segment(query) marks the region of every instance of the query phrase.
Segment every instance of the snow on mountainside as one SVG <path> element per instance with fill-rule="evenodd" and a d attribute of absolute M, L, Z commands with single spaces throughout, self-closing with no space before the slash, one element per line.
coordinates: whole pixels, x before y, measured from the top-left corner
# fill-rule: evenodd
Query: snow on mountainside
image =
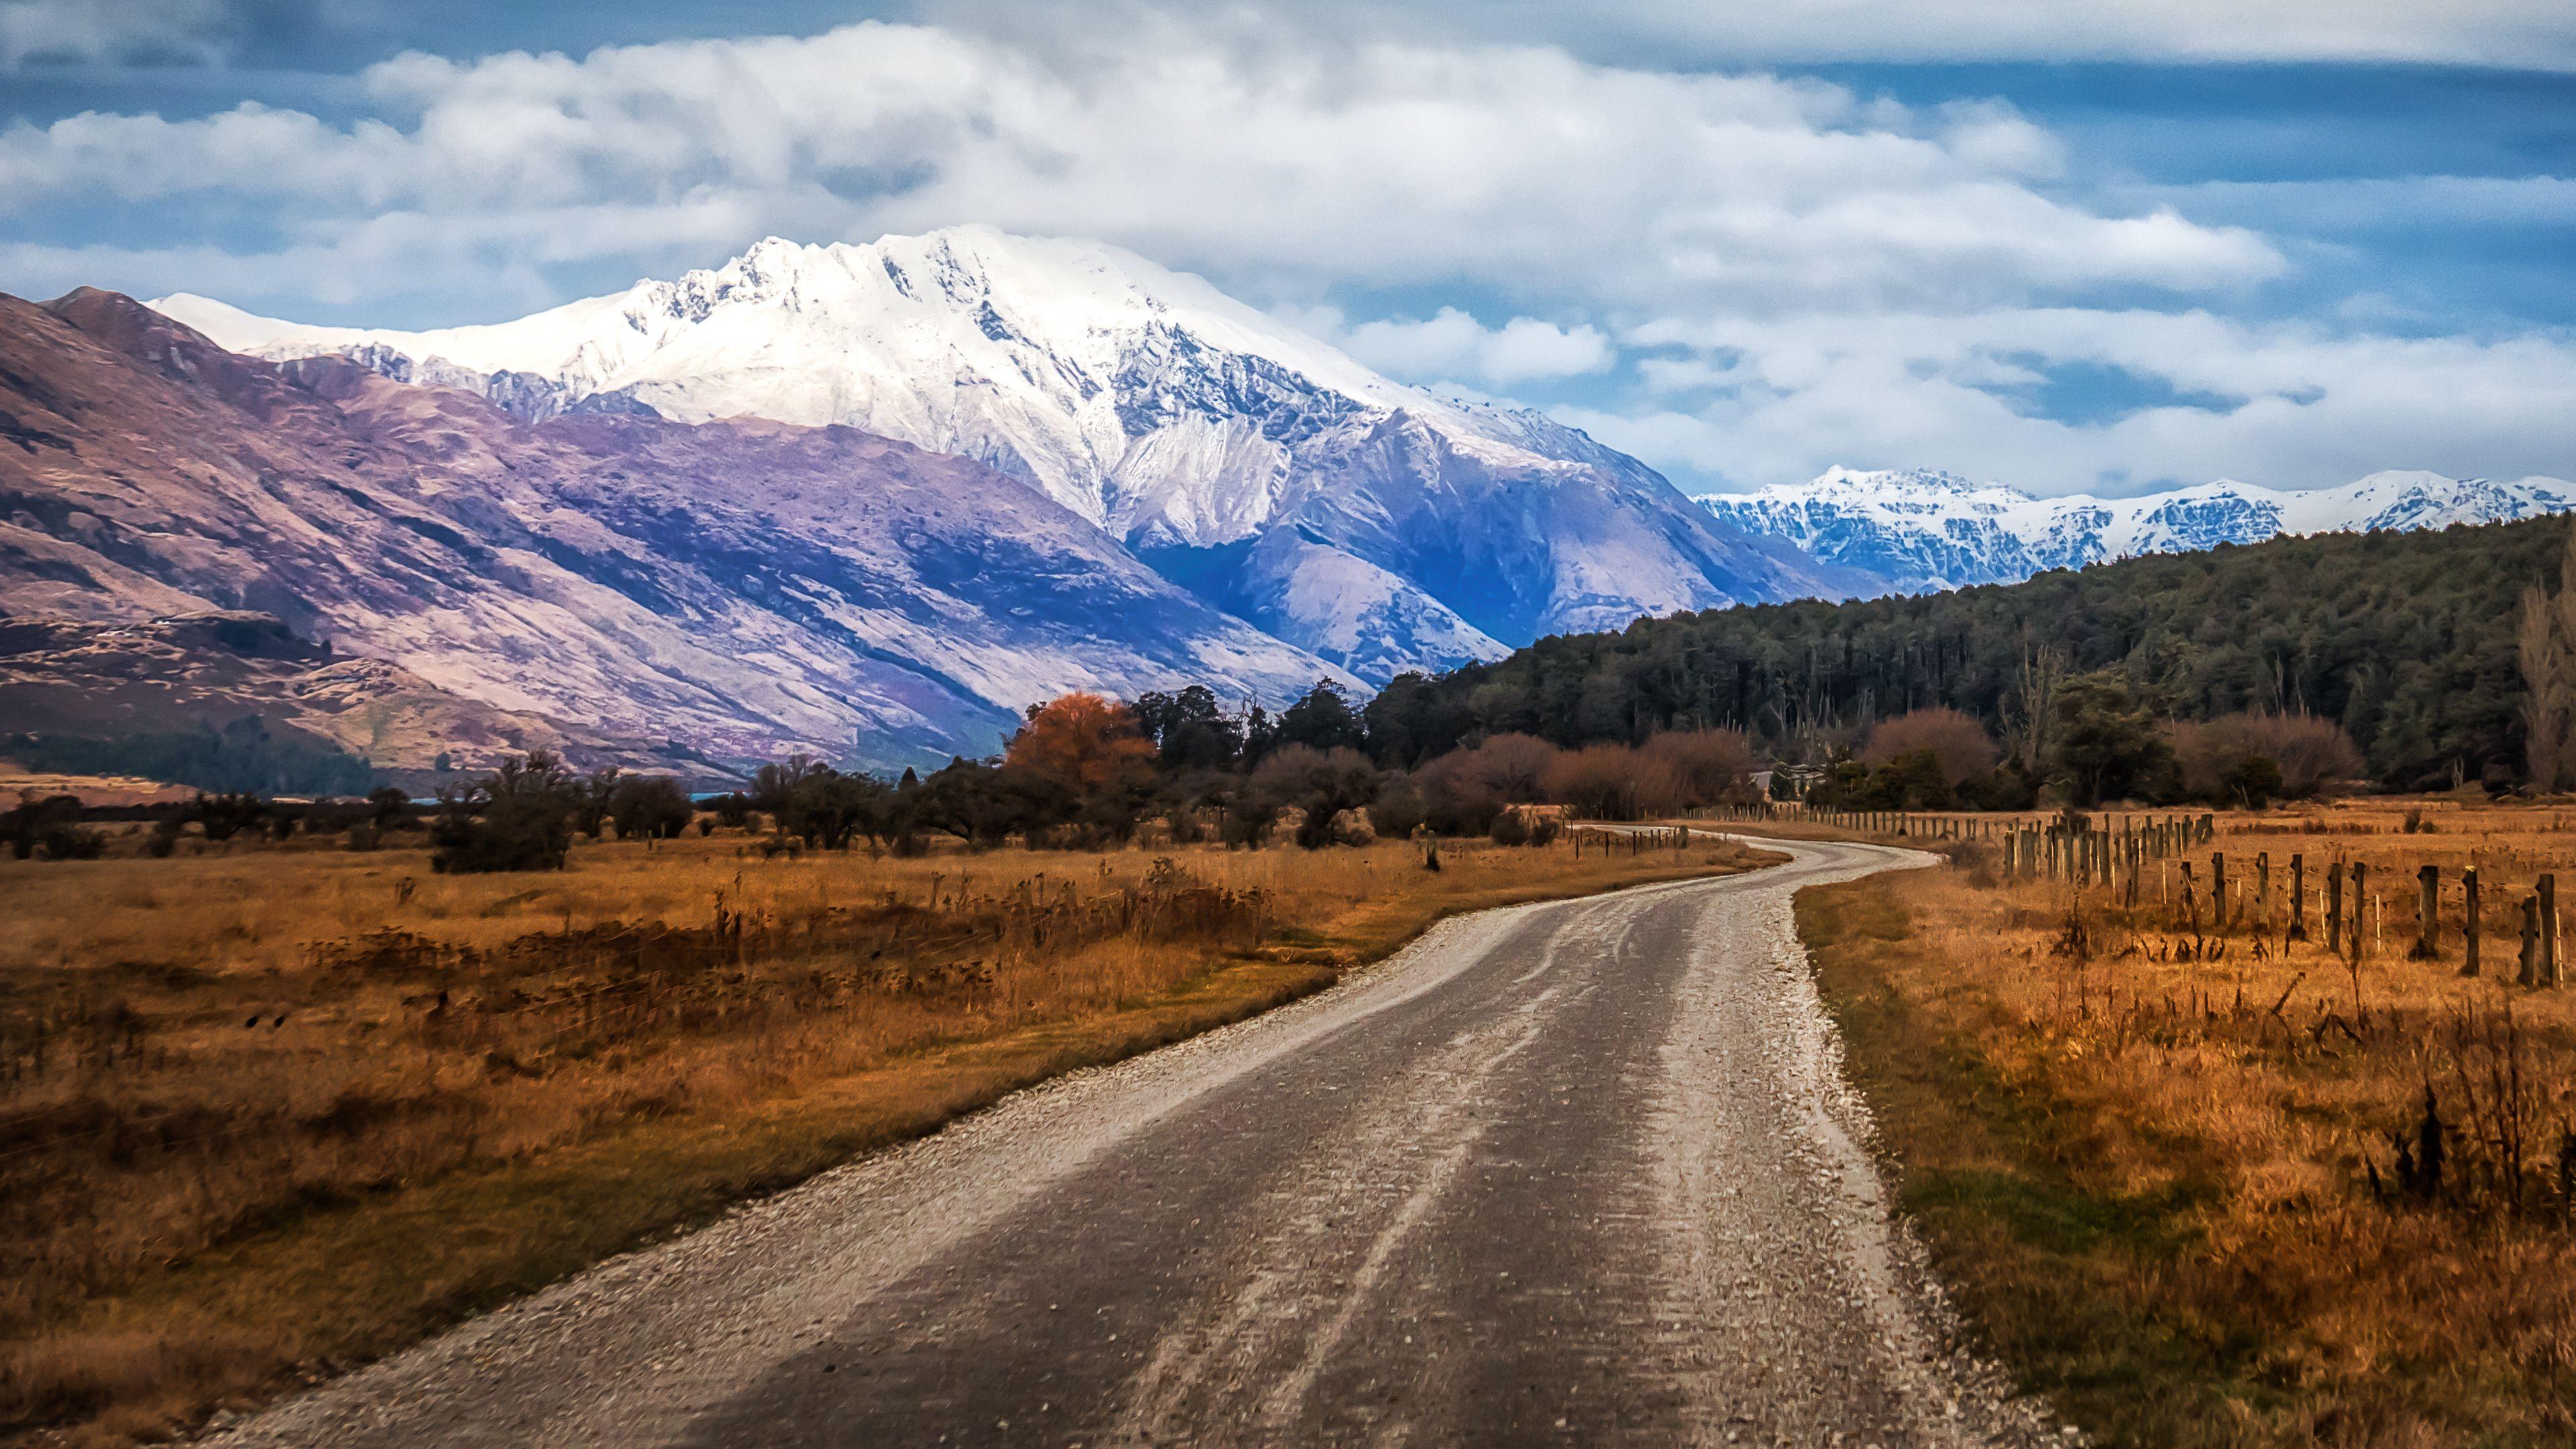
<path fill-rule="evenodd" d="M 1836 468 L 1808 484 L 1778 486 L 1743 495 L 1709 495 L 1699 500 L 1713 515 L 1745 530 L 1792 544 L 1817 560 L 1878 576 L 1895 592 L 1919 592 L 2020 580 L 2036 573 L 2153 553 L 2195 551 L 2225 543 L 2250 544 L 2282 534 L 2433 528 L 2521 519 L 2576 509 L 2576 487 L 2555 478 L 2456 479 L 2424 471 L 2385 471 L 2341 487 L 2297 492 L 2273 490 L 2228 480 L 2131 498 L 2108 499 L 2081 495 L 2048 498 L 1926 470 L 1861 471 Z"/>
<path fill-rule="evenodd" d="M 1206 597 L 1367 678 L 1493 656 L 1544 633 L 1621 625 L 1639 615 L 1816 592 L 1834 581 L 1796 551 L 1726 528 L 1643 465 L 1536 414 L 1455 402 L 1398 384 L 1193 278 L 1099 243 L 1021 238 L 973 225 L 861 245 L 804 246 L 772 238 L 726 265 L 495 325 L 415 333 L 295 326 L 183 294 L 152 304 L 228 347 L 267 359 L 339 354 L 400 380 L 469 388 L 530 419 L 570 412 L 646 412 L 683 423 L 747 415 L 800 425 L 839 424 L 977 460 L 1014 477 L 1184 577 L 1202 580 Z M 1241 555 L 1258 566 L 1230 573 L 1216 565 Z"/>
<path fill-rule="evenodd" d="M 689 425 L 635 416 L 570 416 L 530 426 L 468 393 L 399 385 L 335 357 L 277 363 L 242 358 L 127 298 L 85 290 L 43 307 L 0 296 L 0 614 L 121 623 L 249 610 L 403 672 L 402 698 L 434 690 L 488 709 L 440 708 L 463 726 L 506 711 L 521 735 L 645 742 L 735 762 L 801 749 L 890 768 L 994 750 L 1027 705 L 1076 687 L 1130 694 L 1188 680 L 1278 703 L 1333 668 L 1176 588 L 1087 521 L 981 464 L 856 431 L 746 420 Z M 427 764 L 386 756 L 399 740 L 360 742 L 374 764 Z M 420 750 L 449 748 L 415 729 Z"/>

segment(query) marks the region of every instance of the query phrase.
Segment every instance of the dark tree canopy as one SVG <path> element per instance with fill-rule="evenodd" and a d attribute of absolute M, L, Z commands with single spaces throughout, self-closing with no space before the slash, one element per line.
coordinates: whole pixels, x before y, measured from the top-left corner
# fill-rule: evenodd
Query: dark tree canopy
<path fill-rule="evenodd" d="M 2554 586 L 2567 520 L 2554 518 L 2433 532 L 2333 534 L 2140 559 L 1930 596 L 1740 607 L 1636 622 L 1621 632 L 1547 638 L 1500 661 L 1391 685 L 1366 711 L 1380 760 L 1409 765 L 1482 735 L 1523 732 L 1569 747 L 1604 741 L 1638 743 L 1659 730 L 1734 726 L 1773 746 L 1935 705 L 1959 709 L 2008 740 L 2023 708 L 2021 676 L 2036 656 L 2068 678 L 2111 670 L 2157 719 L 2206 719 L 2238 712 L 2310 712 L 2338 724 L 2362 747 L 2371 776 L 2400 788 L 2521 770 L 2523 749 L 2514 637 L 2517 595 L 2528 584 Z"/>

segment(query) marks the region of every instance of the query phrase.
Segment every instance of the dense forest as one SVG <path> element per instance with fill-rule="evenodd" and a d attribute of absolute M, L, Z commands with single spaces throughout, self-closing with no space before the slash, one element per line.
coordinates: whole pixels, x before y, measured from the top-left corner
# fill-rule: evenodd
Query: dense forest
<path fill-rule="evenodd" d="M 70 774 L 128 775 L 192 786 L 201 790 L 315 796 L 364 794 L 378 779 L 367 762 L 303 731 L 272 732 L 263 718 L 253 715 L 216 728 L 99 738 L 46 734 L 0 735 L 0 755 L 29 770 Z"/>
<path fill-rule="evenodd" d="M 2159 715 L 2184 721 L 2236 713 L 2311 713 L 2339 724 L 2363 750 L 2370 775 L 2392 788 L 2443 788 L 2460 779 L 2506 781 L 2524 774 L 2523 690 L 2515 655 L 2522 591 L 2557 585 L 2568 522 L 2547 519 L 2436 532 L 2333 534 L 2145 558 L 1931 596 L 1741 607 L 1640 621 L 1618 633 L 1549 637 L 1498 662 L 1397 680 L 1367 707 L 1371 749 L 1387 764 L 1410 764 L 1481 736 L 1522 731 L 1562 745 L 1640 741 L 1666 729 L 1741 728 L 1773 753 L 1822 762 L 1878 719 L 1937 705 L 1967 712 L 2012 747 L 2063 681 L 2110 670 Z"/>

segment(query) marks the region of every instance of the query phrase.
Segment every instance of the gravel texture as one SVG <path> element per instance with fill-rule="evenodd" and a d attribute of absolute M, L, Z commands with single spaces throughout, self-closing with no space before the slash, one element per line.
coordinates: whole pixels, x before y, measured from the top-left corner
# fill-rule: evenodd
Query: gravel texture
<path fill-rule="evenodd" d="M 1760 873 L 1482 913 L 1443 924 L 1397 956 L 1309 999 L 1162 1051 L 1026 1091 L 929 1138 L 829 1173 L 687 1237 L 618 1260 L 220 1433 L 222 1446 L 1173 1444 L 1731 1444 L 1937 1446 L 2062 1442 L 2040 1413 L 1960 1349 L 1939 1293 L 1886 1204 L 1790 914 L 1795 888 L 1930 859 L 1865 845 L 1766 842 L 1796 859 Z"/>

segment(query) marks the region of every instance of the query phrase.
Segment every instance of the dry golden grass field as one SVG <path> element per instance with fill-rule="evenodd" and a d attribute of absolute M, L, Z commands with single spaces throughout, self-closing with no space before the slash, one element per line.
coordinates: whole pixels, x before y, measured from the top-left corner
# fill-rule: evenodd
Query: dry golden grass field
<path fill-rule="evenodd" d="M 2576 873 L 2576 811 L 2440 800 L 2368 801 L 2217 817 L 2214 839 L 2187 848 L 2199 890 L 2186 906 L 2176 865 L 2146 861 L 2132 909 L 2124 867 L 2106 884 L 2000 880 L 1991 848 L 1953 847 L 1956 865 L 1804 893 L 1799 911 L 1856 1080 L 1872 1101 L 1901 1195 L 1969 1319 L 2000 1357 L 2103 1442 L 2158 1445 L 2529 1446 L 2576 1444 L 2576 992 L 2516 985 L 2520 903 L 2541 872 Z M 2368 866 L 2361 953 L 2330 954 L 2319 908 L 2324 866 Z M 2483 970 L 2463 977 L 2461 869 L 2474 864 L 2483 882 Z M 2417 871 L 2440 867 L 2438 959 L 2410 959 L 2418 934 Z M 2294 852 L 2307 863 L 2306 940 L 2288 939 L 2287 868 Z M 2212 852 L 2228 857 L 2231 922 L 2217 925 L 2208 892 Z M 2255 899 L 2257 856 L 2269 857 L 2269 891 Z"/>
<path fill-rule="evenodd" d="M 311 840 L 144 858 L 0 864 L 0 1437 L 106 1443 L 159 1436 L 206 1412 L 384 1352 L 456 1318 L 1060 1071 L 1141 1051 L 1309 992 L 1457 911 L 1750 867 L 1766 857 L 1730 844 L 1656 850 L 1443 844 L 1436 874 L 1409 843 L 1329 850 L 936 853 L 913 860 L 815 852 L 767 858 L 742 834 L 668 842 L 581 844 L 563 873 L 443 877 L 418 849 L 353 852 Z"/>

